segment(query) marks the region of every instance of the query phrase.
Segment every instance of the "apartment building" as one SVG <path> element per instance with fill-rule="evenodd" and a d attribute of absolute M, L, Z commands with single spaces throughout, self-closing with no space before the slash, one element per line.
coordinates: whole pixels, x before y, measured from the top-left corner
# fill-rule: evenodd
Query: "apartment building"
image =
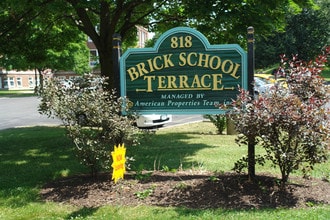
<path fill-rule="evenodd" d="M 39 85 L 39 78 L 35 72 L 36 71 L 30 70 L 24 71 L 8 70 L 0 68 L 0 89 L 7 90 L 19 90 L 30 89 L 34 89 L 36 85 Z"/>
<path fill-rule="evenodd" d="M 40 76 L 38 72 L 33 70 L 29 70 L 23 71 L 12 70 L 8 71 L 0 68 L 0 90 L 32 90 L 36 88 L 36 87 L 40 85 Z M 61 79 L 65 80 L 66 79 L 72 79 L 80 76 L 78 75 L 72 71 L 61 71 L 54 73 L 49 70 L 50 71 L 44 71 L 42 75 L 43 81 L 45 82 L 51 78 L 55 77 Z"/>

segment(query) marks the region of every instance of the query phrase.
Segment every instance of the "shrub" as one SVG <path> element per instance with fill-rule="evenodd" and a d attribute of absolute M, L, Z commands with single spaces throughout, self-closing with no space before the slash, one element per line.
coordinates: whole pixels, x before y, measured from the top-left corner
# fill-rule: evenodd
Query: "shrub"
<path fill-rule="evenodd" d="M 203 117 L 210 120 L 216 127 L 218 132 L 218 134 L 222 134 L 226 127 L 226 115 L 222 115 L 218 114 L 214 115 L 206 114 L 208 115 L 204 115 Z"/>
<path fill-rule="evenodd" d="M 133 126 L 134 121 L 134 117 L 120 115 L 124 104 L 129 102 L 122 98 L 118 98 L 114 90 L 110 91 L 104 90 L 106 79 L 88 74 L 80 78 L 69 81 L 62 81 L 58 79 L 53 79 L 48 82 L 41 95 L 41 102 L 39 108 L 40 113 L 48 115 L 50 117 L 57 117 L 62 120 L 69 136 L 74 142 L 77 156 L 81 163 L 89 167 L 94 176 L 101 168 L 110 169 L 110 165 L 111 156 L 109 152 L 112 150 L 113 146 L 123 143 L 127 146 L 136 144 L 138 140 L 138 129 Z"/>
<path fill-rule="evenodd" d="M 329 117 L 325 105 L 329 100 L 329 87 L 324 84 L 324 80 L 320 76 L 322 68 L 327 60 L 326 58 L 330 51 L 330 47 L 328 47 L 325 54 L 318 57 L 314 60 L 307 63 L 299 60 L 294 56 L 292 60 L 287 60 L 283 55 L 281 63 L 281 72 L 285 72 L 286 78 L 287 88 L 276 85 L 267 93 L 261 95 L 253 100 L 247 91 L 241 90 L 240 94 L 237 99 L 233 103 L 232 117 L 236 125 L 236 130 L 242 134 L 238 136 L 237 143 L 244 144 L 255 139 L 255 144 L 259 144 L 265 149 L 266 153 L 265 158 L 269 160 L 280 169 L 283 183 L 287 182 L 290 174 L 295 170 L 301 169 L 305 172 L 313 168 L 313 164 L 324 162 L 327 158 L 327 146 L 330 136 L 330 128 Z"/>

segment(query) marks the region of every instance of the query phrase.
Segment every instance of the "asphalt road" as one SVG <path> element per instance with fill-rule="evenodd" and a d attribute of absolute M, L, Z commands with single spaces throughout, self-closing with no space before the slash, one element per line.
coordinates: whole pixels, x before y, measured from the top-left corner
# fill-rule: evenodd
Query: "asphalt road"
<path fill-rule="evenodd" d="M 51 119 L 44 115 L 39 114 L 38 110 L 38 106 L 40 101 L 37 97 L 30 97 L 10 98 L 4 97 L 0 99 L 0 112 L 1 110 L 0 118 L 0 130 L 3 129 L 20 127 L 33 126 L 42 125 L 46 126 L 51 125 L 60 125 L 61 121 L 57 119 Z"/>
<path fill-rule="evenodd" d="M 32 126 L 52 126 L 61 125 L 61 120 L 57 119 L 48 118 L 47 116 L 39 114 L 38 110 L 38 106 L 40 102 L 39 98 L 35 97 L 31 97 L 13 98 L 2 97 L 0 100 L 0 112 L 1 110 L 0 119 L 0 130 L 11 128 L 23 127 Z M 172 127 L 177 125 L 189 123 L 193 122 L 202 121 L 204 117 L 201 115 L 173 115 L 171 123 L 165 125 L 164 128 Z M 328 103 L 326 108 L 330 109 L 330 103 Z"/>
<path fill-rule="evenodd" d="M 38 106 L 40 102 L 39 98 L 35 97 L 30 97 L 12 98 L 2 97 L 0 100 L 0 112 L 1 110 L 0 118 L 0 130 L 11 128 L 23 127 L 32 126 L 52 126 L 61 125 L 61 120 L 57 119 L 48 118 L 47 116 L 39 114 L 38 110 Z M 172 122 L 163 127 L 169 127 L 177 125 L 182 124 L 204 120 L 203 119 L 202 115 L 173 115 Z"/>

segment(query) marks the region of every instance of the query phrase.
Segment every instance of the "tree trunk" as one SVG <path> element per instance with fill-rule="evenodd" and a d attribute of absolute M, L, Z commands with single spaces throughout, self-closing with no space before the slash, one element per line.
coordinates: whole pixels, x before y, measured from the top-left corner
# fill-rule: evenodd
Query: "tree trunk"
<path fill-rule="evenodd" d="M 37 71 L 38 69 L 39 81 L 39 91 L 42 95 L 43 94 L 44 82 L 44 78 L 42 72 L 42 70 L 38 68 Z"/>
<path fill-rule="evenodd" d="M 253 181 L 255 178 L 255 138 L 250 138 L 248 145 L 248 176 L 250 181 Z"/>
<path fill-rule="evenodd" d="M 107 77 L 108 78 L 107 82 L 109 83 L 108 88 L 109 89 L 113 89 L 115 88 L 114 79 L 113 65 L 113 62 L 112 51 L 104 50 L 99 50 L 99 56 L 101 71 L 101 76 Z"/>
<path fill-rule="evenodd" d="M 280 185 L 281 189 L 285 189 L 286 187 L 286 183 L 287 183 L 289 178 L 289 174 L 285 173 L 287 172 L 282 172 L 281 185 L 281 187 Z"/>

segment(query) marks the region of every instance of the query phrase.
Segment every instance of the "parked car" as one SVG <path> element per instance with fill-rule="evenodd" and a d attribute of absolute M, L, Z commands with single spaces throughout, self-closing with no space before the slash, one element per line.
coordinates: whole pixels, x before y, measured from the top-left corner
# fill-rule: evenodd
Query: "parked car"
<path fill-rule="evenodd" d="M 259 78 L 261 80 L 267 83 L 275 83 L 276 81 L 274 76 L 270 74 L 258 73 L 260 74 L 254 74 L 254 76 Z"/>
<path fill-rule="evenodd" d="M 279 78 L 276 80 L 276 84 L 284 88 L 288 88 L 288 86 L 286 78 L 281 77 L 283 78 Z"/>
<path fill-rule="evenodd" d="M 286 78 L 282 77 L 279 77 L 275 78 L 274 75 L 268 74 L 254 74 L 254 76 L 265 82 L 267 84 L 276 84 L 282 87 L 287 88 L 288 86 L 286 82 Z"/>
<path fill-rule="evenodd" d="M 137 117 L 136 123 L 137 127 L 142 128 L 148 128 L 161 127 L 166 124 L 172 121 L 172 115 L 166 114 L 148 114 L 144 115 L 141 115 Z"/>
<path fill-rule="evenodd" d="M 254 90 L 255 96 L 259 95 L 260 94 L 264 94 L 268 92 L 274 85 L 275 84 L 265 79 L 255 76 L 254 79 Z"/>

